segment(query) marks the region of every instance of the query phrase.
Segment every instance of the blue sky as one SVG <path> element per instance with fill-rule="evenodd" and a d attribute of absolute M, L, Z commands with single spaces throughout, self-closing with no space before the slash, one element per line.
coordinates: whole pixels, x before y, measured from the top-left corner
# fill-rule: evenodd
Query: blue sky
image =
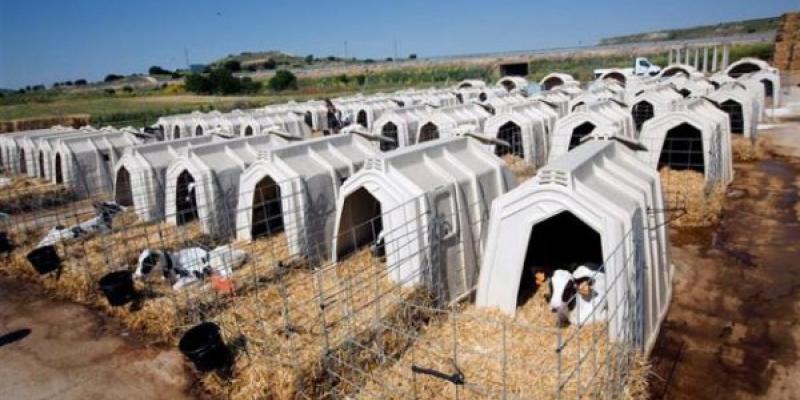
<path fill-rule="evenodd" d="M 397 40 L 401 57 L 415 52 L 421 57 L 441 55 L 533 49 L 591 44 L 603 37 L 628 33 L 777 15 L 798 7 L 797 0 L 727 0 L 723 1 L 681 0 L 658 1 L 628 0 L 602 1 L 597 0 L 439 1 L 350 1 L 164 0 L 0 0 L 0 87 L 14 88 L 26 85 L 84 78 L 91 80 L 101 79 L 108 73 L 144 72 L 151 64 L 168 68 L 185 67 L 184 48 L 188 49 L 191 63 L 200 63 L 240 51 L 277 49 L 299 54 L 343 55 L 344 40 L 348 40 L 349 56 L 383 58 L 393 55 L 393 41 Z"/>

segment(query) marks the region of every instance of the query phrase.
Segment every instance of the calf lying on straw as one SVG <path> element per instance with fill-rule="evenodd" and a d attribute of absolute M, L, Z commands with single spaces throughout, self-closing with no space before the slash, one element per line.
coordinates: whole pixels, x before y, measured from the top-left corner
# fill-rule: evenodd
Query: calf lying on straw
<path fill-rule="evenodd" d="M 588 323 L 605 322 L 607 318 L 606 283 L 605 274 L 581 265 L 572 273 L 565 270 L 555 270 L 550 280 L 551 296 L 549 305 L 552 312 L 557 313 L 560 322 L 581 325 Z"/>
<path fill-rule="evenodd" d="M 146 249 L 140 255 L 134 277 L 141 278 L 157 269 L 161 270 L 163 277 L 171 283 L 173 289 L 177 290 L 201 280 L 207 276 L 227 278 L 233 274 L 233 269 L 243 265 L 247 259 L 247 253 L 241 250 L 234 249 L 228 245 L 223 245 L 208 251 L 200 247 L 191 247 L 172 252 L 162 250 Z"/>
<path fill-rule="evenodd" d="M 58 225 L 48 231 L 44 238 L 38 243 L 37 248 L 54 245 L 63 240 L 70 239 L 79 239 L 97 233 L 105 233 L 111 230 L 114 217 L 126 210 L 125 207 L 121 206 L 114 202 L 104 202 L 95 202 L 93 206 L 95 210 L 96 216 L 89 220 L 80 223 L 68 228 L 61 225 Z"/>

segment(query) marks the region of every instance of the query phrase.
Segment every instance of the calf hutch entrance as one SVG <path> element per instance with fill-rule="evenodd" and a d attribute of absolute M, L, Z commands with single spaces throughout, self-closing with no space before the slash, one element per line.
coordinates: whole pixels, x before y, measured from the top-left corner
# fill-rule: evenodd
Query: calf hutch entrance
<path fill-rule="evenodd" d="M 120 167 L 117 173 L 115 181 L 115 189 L 114 198 L 117 203 L 123 206 L 128 207 L 134 205 L 133 197 L 130 174 L 126 168 Z"/>
<path fill-rule="evenodd" d="M 512 121 L 508 121 L 498 129 L 497 138 L 509 144 L 509 146 L 497 145 L 495 147 L 495 155 L 502 156 L 506 154 L 512 154 L 524 159 L 524 151 L 521 127 Z"/>
<path fill-rule="evenodd" d="M 728 114 L 730 119 L 730 129 L 731 133 L 736 134 L 744 134 L 744 118 L 742 104 L 732 99 L 730 99 L 720 103 L 720 108 Z"/>
<path fill-rule="evenodd" d="M 27 164 L 25 152 L 23 149 L 20 149 L 19 152 L 20 174 L 27 174 Z"/>
<path fill-rule="evenodd" d="M 426 142 L 427 141 L 434 140 L 439 138 L 439 132 L 437 126 L 430 122 L 423 125 L 420 129 L 418 143 Z"/>
<path fill-rule="evenodd" d="M 390 141 L 380 141 L 380 149 L 382 152 L 394 150 L 399 147 L 398 127 L 392 122 L 388 122 L 381 128 L 381 135 L 385 138 L 392 140 Z"/>
<path fill-rule="evenodd" d="M 254 239 L 264 236 L 268 236 L 283 231 L 283 217 L 281 203 L 282 200 L 280 187 L 277 184 L 271 177 L 265 176 L 262 180 L 257 183 L 254 190 L 252 204 L 253 204 L 251 236 Z"/>
<path fill-rule="evenodd" d="M 46 175 L 45 170 L 44 152 L 43 151 L 39 151 L 38 163 L 39 165 L 38 172 L 38 176 L 41 178 L 45 178 Z"/>
<path fill-rule="evenodd" d="M 657 168 L 669 167 L 674 170 L 692 170 L 705 174 L 705 155 L 703 147 L 703 139 L 701 131 L 692 125 L 685 122 L 667 131 L 660 154 Z"/>
<path fill-rule="evenodd" d="M 557 269 L 573 270 L 577 265 L 586 265 L 599 266 L 603 264 L 603 250 L 601 238 L 597 231 L 578 218 L 571 211 L 563 211 L 534 224 L 530 232 L 519 290 L 517 305 L 521 307 L 535 292 L 535 281 L 534 272 L 538 269 L 542 268 L 547 271 L 553 271 Z"/>
<path fill-rule="evenodd" d="M 182 225 L 195 220 L 198 218 L 197 201 L 195 186 L 195 179 L 188 170 L 184 170 L 179 174 L 176 185 L 175 194 L 176 192 L 175 202 L 176 206 L 175 215 L 177 225 Z"/>
<path fill-rule="evenodd" d="M 55 154 L 55 183 L 58 184 L 62 184 L 64 181 L 62 163 L 62 159 L 60 153 Z"/>
<path fill-rule="evenodd" d="M 586 136 L 590 134 L 596 127 L 593 123 L 587 121 L 574 128 L 571 136 L 569 145 L 568 150 L 571 150 L 581 144 L 581 140 Z"/>
<path fill-rule="evenodd" d="M 640 131 L 642 126 L 644 122 L 654 117 L 654 109 L 653 105 L 649 102 L 644 100 L 635 104 L 632 109 L 632 115 L 637 132 Z"/>
<path fill-rule="evenodd" d="M 382 246 L 377 240 L 383 229 L 381 203 L 363 187 L 347 196 L 343 204 L 337 235 L 337 258 L 342 258 L 365 245 L 374 244 L 376 248 Z"/>

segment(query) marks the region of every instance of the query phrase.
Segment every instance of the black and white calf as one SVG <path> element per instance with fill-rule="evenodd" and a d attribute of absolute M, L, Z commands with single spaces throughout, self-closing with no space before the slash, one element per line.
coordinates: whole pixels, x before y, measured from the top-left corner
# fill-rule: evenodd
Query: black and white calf
<path fill-rule="evenodd" d="M 137 269 L 134 274 L 134 278 L 142 278 L 154 271 L 160 270 L 164 279 L 168 280 L 174 289 L 177 290 L 191 284 L 202 280 L 207 276 L 216 275 L 222 277 L 228 277 L 232 275 L 234 269 L 243 264 L 247 259 L 247 253 L 224 245 L 208 251 L 200 247 L 190 247 L 173 252 L 151 249 L 144 250 L 139 256 Z"/>
<path fill-rule="evenodd" d="M 104 202 L 95 202 L 93 206 L 95 210 L 96 216 L 89 220 L 80 223 L 71 227 L 66 227 L 58 225 L 48 231 L 44 238 L 40 241 L 37 247 L 42 247 L 54 245 L 63 240 L 70 239 L 77 239 L 88 236 L 95 233 L 103 233 L 111 231 L 113 219 L 119 214 L 123 212 L 126 208 L 114 202 L 102 201 Z"/>
<path fill-rule="evenodd" d="M 550 280 L 551 297 L 549 303 L 552 312 L 556 313 L 560 323 L 564 324 L 568 322 L 574 324 L 582 325 L 588 323 L 603 322 L 607 320 L 607 302 L 606 295 L 607 291 L 605 273 L 581 265 L 571 273 L 566 270 L 558 270 L 554 271 Z"/>

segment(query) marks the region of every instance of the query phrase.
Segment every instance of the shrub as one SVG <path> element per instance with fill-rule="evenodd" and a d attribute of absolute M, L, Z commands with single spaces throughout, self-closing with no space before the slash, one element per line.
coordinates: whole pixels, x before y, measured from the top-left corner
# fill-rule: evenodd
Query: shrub
<path fill-rule="evenodd" d="M 263 65 L 263 68 L 267 70 L 272 70 L 276 68 L 277 64 L 275 60 L 271 58 L 267 60 L 266 60 Z"/>
<path fill-rule="evenodd" d="M 206 77 L 200 74 L 191 73 L 186 76 L 184 82 L 186 90 L 194 93 L 203 94 L 210 94 L 212 90 L 212 86 L 210 80 Z"/>
<path fill-rule="evenodd" d="M 148 71 L 149 75 L 171 75 L 174 73 L 170 71 L 162 68 L 163 67 L 157 66 L 151 66 Z"/>
<path fill-rule="evenodd" d="M 218 68 L 213 70 L 209 76 L 211 86 L 213 93 L 226 94 L 224 95 L 239 93 L 242 88 L 240 80 L 232 75 L 232 70 L 225 68 Z"/>
<path fill-rule="evenodd" d="M 417 54 L 413 53 L 409 55 L 409 59 L 417 59 Z"/>
<path fill-rule="evenodd" d="M 337 77 L 337 81 L 346 85 L 347 84 L 349 83 L 349 79 L 347 75 L 346 74 L 342 74 L 338 76 Z"/>
<path fill-rule="evenodd" d="M 106 82 L 111 82 L 123 79 L 125 77 L 120 75 L 114 74 L 107 74 L 104 80 Z"/>
<path fill-rule="evenodd" d="M 107 89 L 105 89 L 104 92 L 107 95 L 113 95 L 117 92 L 113 89 L 109 88 Z"/>
<path fill-rule="evenodd" d="M 232 72 L 238 72 L 242 70 L 241 63 L 237 60 L 228 60 L 230 61 L 226 61 L 223 65 L 223 69 L 224 68 Z"/>
<path fill-rule="evenodd" d="M 314 59 L 313 55 L 310 54 L 305 57 L 305 62 L 308 64 L 312 64 Z"/>
<path fill-rule="evenodd" d="M 277 91 L 281 91 L 289 89 L 297 89 L 297 79 L 294 74 L 287 70 L 278 70 L 273 77 L 269 80 L 268 85 L 272 90 Z"/>
<path fill-rule="evenodd" d="M 356 81 L 358 85 L 362 86 L 365 84 L 366 80 L 366 76 L 364 74 L 360 74 L 356 76 Z"/>
<path fill-rule="evenodd" d="M 122 88 L 122 91 L 126 93 L 129 93 L 133 92 L 133 88 L 130 86 L 127 85 Z"/>
<path fill-rule="evenodd" d="M 87 85 L 87 81 L 84 79 L 79 79 L 74 82 L 75 86 L 83 86 Z"/>

